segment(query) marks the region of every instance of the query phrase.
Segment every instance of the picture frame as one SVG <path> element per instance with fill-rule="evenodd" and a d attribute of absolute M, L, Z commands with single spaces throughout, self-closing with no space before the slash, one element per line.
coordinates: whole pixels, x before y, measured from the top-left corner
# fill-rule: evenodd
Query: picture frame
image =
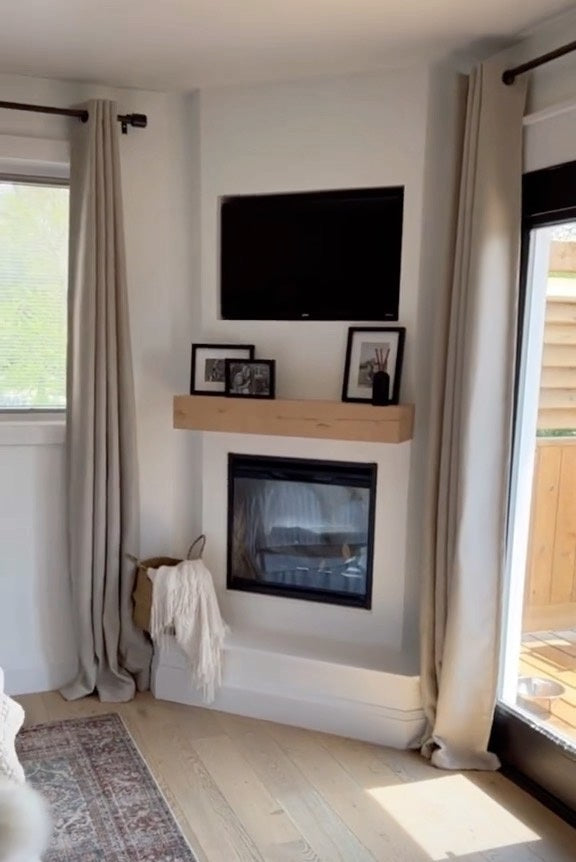
<path fill-rule="evenodd" d="M 351 327 L 348 331 L 348 335 L 342 393 L 342 402 L 372 402 L 372 376 L 380 361 L 384 358 L 386 370 L 390 376 L 390 387 L 389 404 L 399 404 L 401 375 L 406 327 Z"/>
<path fill-rule="evenodd" d="M 208 395 L 221 396 L 225 395 L 225 362 L 226 358 L 235 359 L 253 359 L 255 354 L 255 346 L 244 344 L 229 344 L 200 343 L 192 344 L 190 390 L 190 395 Z"/>
<path fill-rule="evenodd" d="M 275 399 L 275 360 L 255 359 L 245 360 L 239 359 L 225 359 L 225 393 L 227 397 L 235 397 L 257 399 Z"/>

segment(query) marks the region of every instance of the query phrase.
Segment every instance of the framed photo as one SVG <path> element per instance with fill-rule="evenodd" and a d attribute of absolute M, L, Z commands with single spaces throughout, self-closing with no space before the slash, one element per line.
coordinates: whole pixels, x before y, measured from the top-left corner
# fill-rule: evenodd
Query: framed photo
<path fill-rule="evenodd" d="M 405 327 L 353 328 L 348 329 L 348 337 L 343 384 L 342 400 L 349 402 L 372 402 L 372 381 L 374 373 L 378 370 L 384 370 L 390 375 L 390 404 L 398 404 L 399 400 L 401 372 L 405 337 Z"/>
<path fill-rule="evenodd" d="M 271 399 L 275 398 L 275 360 L 252 360 L 246 361 L 235 359 L 225 359 L 225 395 L 233 397 Z"/>
<path fill-rule="evenodd" d="M 225 359 L 245 359 L 249 360 L 254 359 L 255 345 L 229 344 L 192 344 L 190 394 L 225 395 Z"/>

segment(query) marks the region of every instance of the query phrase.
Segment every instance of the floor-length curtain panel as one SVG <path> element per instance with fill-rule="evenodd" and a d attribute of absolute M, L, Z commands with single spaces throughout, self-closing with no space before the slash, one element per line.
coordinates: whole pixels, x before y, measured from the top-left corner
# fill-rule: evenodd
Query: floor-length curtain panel
<path fill-rule="evenodd" d="M 148 686 L 150 652 L 143 635 L 133 626 L 131 593 L 134 565 L 129 556 L 139 554 L 139 507 L 135 410 L 127 293 L 116 103 L 99 100 L 88 102 L 89 122 L 75 126 L 71 145 L 70 220 L 70 258 L 67 411 L 68 538 L 71 585 L 78 640 L 79 666 L 76 679 L 62 691 L 66 698 L 75 699 L 96 691 L 103 701 L 124 701 L 132 698 L 136 689 Z"/>
<path fill-rule="evenodd" d="M 469 80 L 453 279 L 449 300 L 449 312 L 438 363 L 436 432 L 432 431 L 430 497 L 425 542 L 422 623 L 422 686 L 428 728 L 422 752 L 442 768 L 497 768 L 498 760 L 487 750 L 496 696 L 502 583 L 504 569 L 508 470 L 510 461 L 521 222 L 522 127 L 526 84 L 521 80 L 508 87 L 501 82 L 503 67 L 500 57 L 475 68 Z"/>

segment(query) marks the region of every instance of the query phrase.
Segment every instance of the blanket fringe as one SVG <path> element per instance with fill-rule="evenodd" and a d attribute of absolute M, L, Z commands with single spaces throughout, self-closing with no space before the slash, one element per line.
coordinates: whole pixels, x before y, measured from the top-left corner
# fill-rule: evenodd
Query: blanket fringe
<path fill-rule="evenodd" d="M 150 625 L 150 633 L 153 640 L 160 645 L 168 645 L 172 631 L 177 643 L 188 658 L 194 686 L 201 690 L 204 701 L 209 704 L 214 700 L 215 694 L 222 681 L 222 653 L 225 636 L 228 629 L 221 616 L 211 574 L 201 559 L 184 561 L 175 566 L 162 566 L 157 569 L 148 569 L 148 576 L 153 584 L 153 592 Z"/>

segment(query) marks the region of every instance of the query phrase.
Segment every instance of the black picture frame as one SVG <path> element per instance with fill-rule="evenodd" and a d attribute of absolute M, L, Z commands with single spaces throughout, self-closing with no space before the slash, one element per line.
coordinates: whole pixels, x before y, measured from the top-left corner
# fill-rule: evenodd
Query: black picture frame
<path fill-rule="evenodd" d="M 247 359 L 252 360 L 255 354 L 255 345 L 239 344 L 193 343 L 191 354 L 190 395 L 202 395 L 225 396 L 225 365 L 221 367 L 221 380 L 219 370 L 217 380 L 206 380 L 206 369 L 203 378 L 204 386 L 199 385 L 201 381 L 201 364 L 211 360 L 221 362 L 229 358 Z"/>
<path fill-rule="evenodd" d="M 275 360 L 257 359 L 244 360 L 240 359 L 225 359 L 225 396 L 230 397 L 257 399 L 275 399 Z M 240 389 L 234 379 L 236 374 L 240 373 L 239 365 L 245 370 L 253 367 L 254 372 L 258 367 L 267 367 L 268 387 L 262 392 L 256 374 L 244 379 L 245 383 Z"/>
<path fill-rule="evenodd" d="M 402 365 L 406 332 L 405 327 L 349 327 L 348 334 L 342 391 L 342 401 L 357 403 L 370 403 L 372 399 L 372 389 L 368 382 L 368 372 L 366 376 L 366 382 L 361 380 L 361 373 L 363 348 L 381 345 L 389 348 L 392 355 L 388 372 L 390 376 L 390 404 L 399 404 Z M 351 376 L 357 372 L 356 377 Z"/>

